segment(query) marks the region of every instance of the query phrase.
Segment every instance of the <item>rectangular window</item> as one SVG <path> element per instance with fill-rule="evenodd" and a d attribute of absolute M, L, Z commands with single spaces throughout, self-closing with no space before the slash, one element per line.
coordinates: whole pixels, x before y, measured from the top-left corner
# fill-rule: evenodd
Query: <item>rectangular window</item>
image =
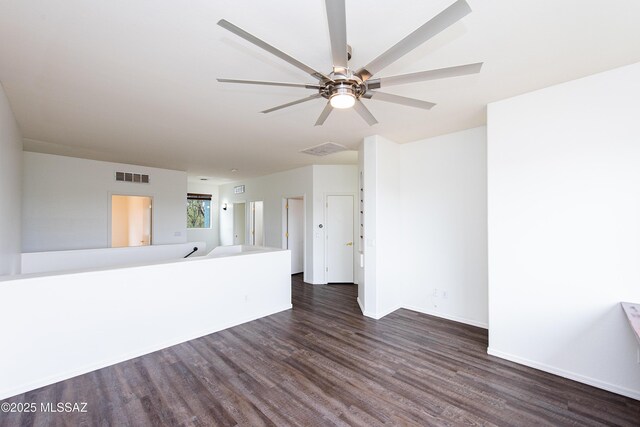
<path fill-rule="evenodd" d="M 211 228 L 211 201 L 212 195 L 206 194 L 188 193 L 187 198 L 187 228 Z"/>

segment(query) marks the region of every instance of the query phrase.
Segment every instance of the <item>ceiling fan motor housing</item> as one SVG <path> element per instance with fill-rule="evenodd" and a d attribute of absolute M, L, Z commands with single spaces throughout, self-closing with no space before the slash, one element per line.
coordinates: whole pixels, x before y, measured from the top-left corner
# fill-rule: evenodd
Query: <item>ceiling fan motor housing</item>
<path fill-rule="evenodd" d="M 349 95 L 359 99 L 367 90 L 366 83 L 361 80 L 358 76 L 354 75 L 348 68 L 344 73 L 338 73 L 334 72 L 329 75 L 333 80 L 325 80 L 321 82 L 321 87 L 318 92 L 325 98 L 330 99 L 336 95 Z"/>

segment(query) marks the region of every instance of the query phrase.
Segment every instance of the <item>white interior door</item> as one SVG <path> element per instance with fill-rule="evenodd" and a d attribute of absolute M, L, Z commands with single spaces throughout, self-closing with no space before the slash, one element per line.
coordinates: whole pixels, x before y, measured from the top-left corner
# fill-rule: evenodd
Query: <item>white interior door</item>
<path fill-rule="evenodd" d="M 241 245 L 246 244 L 245 238 L 246 220 L 246 214 L 245 203 L 233 203 L 233 245 Z"/>
<path fill-rule="evenodd" d="M 327 281 L 330 283 L 353 283 L 353 265 L 353 196 L 349 195 L 332 195 L 327 197 L 327 219 L 326 223 L 327 247 Z"/>
<path fill-rule="evenodd" d="M 249 207 L 250 211 L 250 244 L 257 246 L 264 246 L 263 203 L 262 201 L 255 201 L 250 203 Z"/>
<path fill-rule="evenodd" d="M 295 274 L 303 272 L 304 266 L 303 250 L 304 244 L 304 235 L 303 218 L 304 212 L 302 199 L 287 199 L 287 247 L 291 252 L 291 274 Z"/>

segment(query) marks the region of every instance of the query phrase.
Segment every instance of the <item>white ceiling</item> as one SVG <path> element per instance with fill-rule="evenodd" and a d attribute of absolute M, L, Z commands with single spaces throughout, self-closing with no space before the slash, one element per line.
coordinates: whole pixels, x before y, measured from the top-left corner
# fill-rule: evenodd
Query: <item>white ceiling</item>
<path fill-rule="evenodd" d="M 401 143 L 485 124 L 486 103 L 617 67 L 640 61 L 640 0 L 467 0 L 475 12 L 379 73 L 380 77 L 482 61 L 486 63 L 480 75 L 390 87 L 386 91 L 438 103 L 430 112 L 374 100 L 364 101 L 380 123 L 370 128 L 353 110 L 333 112 L 323 127 L 313 126 L 325 103 L 319 99 L 266 115 L 261 110 L 307 96 L 313 92 L 298 88 L 242 86 L 218 83 L 216 77 L 314 83 L 310 76 L 215 25 L 223 17 L 320 71 L 329 72 L 331 56 L 324 1 L 194 0 L 189 2 L 174 0 L 0 0 L 0 76 L 24 136 L 26 150 L 184 170 L 193 176 L 227 180 L 259 175 L 315 163 L 354 163 L 357 156 L 351 151 L 318 158 L 299 153 L 303 149 L 330 140 L 355 149 L 364 136 L 378 134 Z M 454 0 L 347 0 L 347 35 L 353 50 L 352 67 L 362 66 L 449 5 Z"/>

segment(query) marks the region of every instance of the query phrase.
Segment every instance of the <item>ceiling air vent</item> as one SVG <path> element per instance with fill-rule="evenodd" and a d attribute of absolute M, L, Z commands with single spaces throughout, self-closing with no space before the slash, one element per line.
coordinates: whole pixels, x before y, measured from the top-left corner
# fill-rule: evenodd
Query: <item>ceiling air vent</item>
<path fill-rule="evenodd" d="M 322 144 L 305 149 L 300 152 L 316 156 L 323 156 L 343 151 L 349 150 L 348 148 L 342 145 L 335 143 L 331 142 L 327 142 Z"/>
<path fill-rule="evenodd" d="M 116 181 L 129 182 L 138 183 L 142 183 L 149 184 L 149 175 L 145 174 L 140 174 L 125 172 L 116 172 L 115 177 Z"/>

